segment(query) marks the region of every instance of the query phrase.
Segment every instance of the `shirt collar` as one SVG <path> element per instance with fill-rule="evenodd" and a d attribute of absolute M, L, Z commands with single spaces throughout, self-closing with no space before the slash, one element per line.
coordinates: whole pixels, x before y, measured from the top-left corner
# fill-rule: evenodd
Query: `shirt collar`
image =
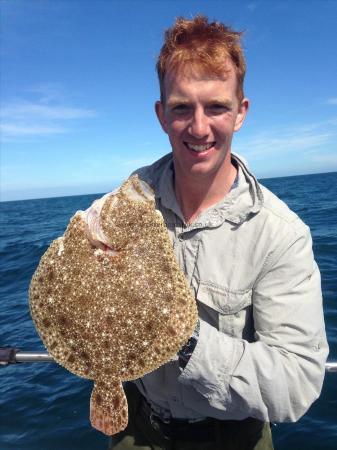
<path fill-rule="evenodd" d="M 203 211 L 188 228 L 188 230 L 207 227 L 216 227 L 221 225 L 226 220 L 236 224 L 242 223 L 249 215 L 258 213 L 263 204 L 263 195 L 257 180 L 249 170 L 243 158 L 237 155 L 232 153 L 232 160 L 236 163 L 238 170 L 237 177 L 231 190 L 221 201 Z M 183 216 L 176 198 L 174 188 L 174 172 L 173 159 L 171 155 L 171 158 L 166 159 L 163 167 L 162 172 L 157 184 L 154 188 L 156 198 L 160 199 L 162 206 L 171 210 L 183 221 Z"/>

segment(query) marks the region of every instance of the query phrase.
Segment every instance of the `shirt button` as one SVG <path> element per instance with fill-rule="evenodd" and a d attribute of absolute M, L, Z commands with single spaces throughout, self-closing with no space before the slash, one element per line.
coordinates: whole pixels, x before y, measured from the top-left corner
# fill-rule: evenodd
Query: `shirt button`
<path fill-rule="evenodd" d="M 178 400 L 179 399 L 175 396 L 173 396 L 172 399 L 172 401 L 176 403 Z"/>

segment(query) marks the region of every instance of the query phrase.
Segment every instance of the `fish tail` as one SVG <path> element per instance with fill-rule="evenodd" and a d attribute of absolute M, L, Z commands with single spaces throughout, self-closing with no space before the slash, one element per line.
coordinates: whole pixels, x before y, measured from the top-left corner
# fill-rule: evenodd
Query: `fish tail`
<path fill-rule="evenodd" d="M 127 400 L 121 382 L 115 382 L 110 384 L 98 382 L 94 384 L 94 388 L 91 395 L 90 404 L 90 420 L 93 427 L 107 435 L 111 436 L 125 429 L 128 423 L 128 409 Z"/>

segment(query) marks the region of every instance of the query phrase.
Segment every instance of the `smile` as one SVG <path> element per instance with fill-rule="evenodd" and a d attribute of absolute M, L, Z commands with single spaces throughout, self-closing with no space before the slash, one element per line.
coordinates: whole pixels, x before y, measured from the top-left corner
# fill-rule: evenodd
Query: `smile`
<path fill-rule="evenodd" d="M 201 152 L 209 150 L 209 149 L 215 145 L 215 142 L 212 142 L 201 145 L 198 145 L 185 142 L 185 144 L 189 149 L 194 151 L 197 152 Z"/>

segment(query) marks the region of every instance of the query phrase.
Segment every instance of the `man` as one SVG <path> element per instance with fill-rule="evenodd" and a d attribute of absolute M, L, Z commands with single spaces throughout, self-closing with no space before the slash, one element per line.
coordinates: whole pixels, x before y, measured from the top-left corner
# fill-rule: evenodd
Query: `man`
<path fill-rule="evenodd" d="M 243 93 L 245 63 L 240 41 L 240 34 L 217 22 L 209 23 L 206 17 L 198 16 L 191 20 L 180 19 L 167 31 L 157 64 L 162 99 L 155 106 L 158 119 L 172 146 L 172 152 L 150 166 L 137 170 L 138 176 L 154 187 L 158 207 L 166 221 L 177 260 L 196 297 L 199 313 L 199 323 L 190 341 L 173 360 L 128 386 L 130 413 L 128 428 L 112 440 L 111 449 L 273 449 L 269 422 L 297 421 L 319 395 L 322 386 L 327 349 L 323 318 L 319 271 L 313 259 L 311 237 L 307 226 L 276 197 L 257 182 L 244 161 L 230 152 L 233 133 L 241 129 L 250 103 Z"/>

